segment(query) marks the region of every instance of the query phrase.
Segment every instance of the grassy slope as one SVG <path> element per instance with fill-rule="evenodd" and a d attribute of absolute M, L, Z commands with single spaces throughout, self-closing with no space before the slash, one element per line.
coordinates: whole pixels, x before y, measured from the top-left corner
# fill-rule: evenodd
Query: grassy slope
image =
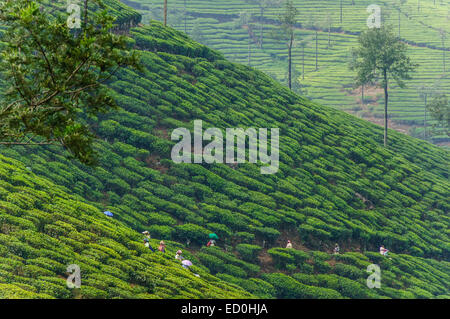
<path fill-rule="evenodd" d="M 305 79 L 300 81 L 306 90 L 308 97 L 319 103 L 350 111 L 354 114 L 381 124 L 383 99 L 381 91 L 366 92 L 365 106 L 361 106 L 360 92 L 352 90 L 353 74 L 348 70 L 349 54 L 351 48 L 357 46 L 357 36 L 353 35 L 365 28 L 368 15 L 365 8 L 373 2 L 368 0 L 356 1 L 354 6 L 350 1 L 344 1 L 343 14 L 343 23 L 340 22 L 339 1 L 322 0 L 318 1 L 300 1 L 294 1 L 299 10 L 299 20 L 303 28 L 298 30 L 296 37 L 298 41 L 306 41 L 305 56 Z M 412 44 L 409 49 L 412 59 L 420 64 L 407 88 L 402 89 L 392 85 L 390 112 L 397 129 L 407 133 L 411 127 L 415 127 L 413 134 L 423 138 L 424 102 L 417 92 L 419 87 L 437 84 L 441 92 L 450 86 L 450 77 L 442 72 L 443 66 L 442 43 L 438 30 L 442 27 L 449 34 L 448 13 L 449 1 L 438 1 L 434 7 L 433 1 L 420 1 L 420 11 L 417 10 L 417 1 L 409 0 L 401 8 L 401 38 Z M 286 77 L 286 51 L 283 45 L 275 42 L 269 38 L 273 21 L 277 19 L 277 9 L 266 9 L 265 18 L 269 20 L 265 27 L 264 49 L 260 49 L 257 43 L 259 35 L 259 9 L 240 0 L 228 1 L 216 1 L 213 7 L 210 1 L 198 0 L 187 2 L 187 32 L 191 34 L 194 27 L 197 23 L 202 35 L 201 42 L 224 53 L 226 57 L 240 63 L 248 64 L 248 37 L 246 29 L 235 27 L 234 19 L 243 11 L 255 14 L 254 23 L 254 36 L 251 47 L 251 65 L 269 74 L 285 84 Z M 184 0 L 173 0 L 169 7 L 169 23 L 180 30 L 185 31 L 183 16 L 184 8 Z M 144 17 L 144 23 L 150 17 L 160 19 L 160 1 L 152 0 L 134 0 Z M 398 26 L 398 5 L 392 0 L 378 2 L 388 23 L 392 24 L 396 33 Z M 315 36 L 312 23 L 321 30 L 318 34 L 319 62 L 319 69 L 315 70 Z M 293 52 L 295 68 L 302 73 L 302 63 L 301 48 L 297 47 Z M 443 141 L 442 136 L 428 128 L 427 132 L 428 136 L 434 135 L 434 141 Z M 331 47 L 328 46 L 328 30 L 327 17 L 331 17 Z M 446 65 L 450 65 L 450 54 L 446 53 Z M 432 125 L 429 114 L 427 116 L 428 126 Z M 425 45 L 433 48 L 418 47 Z"/>
<path fill-rule="evenodd" d="M 208 271 L 261 297 L 294 297 L 299 298 L 360 297 L 426 298 L 449 295 L 449 272 L 448 207 L 448 152 L 392 131 L 391 150 L 381 148 L 382 130 L 376 126 L 330 108 L 319 106 L 292 94 L 262 73 L 226 61 L 221 55 L 193 42 L 177 32 L 153 22 L 151 28 L 135 28 L 132 33 L 143 53 L 144 73 L 124 72 L 110 84 L 122 109 L 119 113 L 102 116 L 96 130 L 102 140 L 98 143 L 101 165 L 96 169 L 89 169 L 65 159 L 58 148 L 2 148 L 2 154 L 19 159 L 40 178 L 25 170 L 17 163 L 2 157 L 1 228 L 2 237 L 0 291 L 7 296 L 27 296 L 27 291 L 58 297 L 70 297 L 71 293 L 64 286 L 65 266 L 73 261 L 81 264 L 88 274 L 81 297 L 171 297 L 190 296 L 203 297 L 244 296 L 240 292 L 209 276 Z M 192 120 L 199 117 L 212 126 L 223 128 L 238 126 L 279 127 L 281 132 L 281 165 L 279 174 L 264 177 L 254 165 L 241 165 L 234 169 L 226 165 L 174 165 L 168 160 L 171 144 L 167 138 L 173 128 L 192 125 Z M 169 240 L 169 256 L 146 254 L 139 242 L 140 236 L 129 228 L 140 231 L 149 228 L 154 238 Z M 200 280 L 184 272 L 171 260 L 173 252 L 181 246 L 199 268 Z M 366 268 L 372 262 L 382 266 L 383 289 L 372 291 L 365 286 Z M 218 232 L 222 249 L 201 248 L 209 231 Z M 395 252 L 392 260 L 382 258 L 374 251 L 382 241 Z M 266 249 L 284 244 L 289 235 L 298 250 Z M 328 253 L 335 242 L 339 242 L 344 254 L 334 257 Z M 115 222 L 100 215 L 102 209 L 109 209 L 115 213 Z M 71 201 L 63 193 L 71 193 L 78 197 Z M 81 203 L 84 197 L 95 208 Z M 59 186 L 35 186 L 51 182 Z M 189 248 L 184 245 L 187 238 L 192 239 Z M 186 274 L 189 283 L 179 281 Z M 143 265 L 134 268 L 135 259 Z M 263 239 L 267 245 L 261 249 Z"/>

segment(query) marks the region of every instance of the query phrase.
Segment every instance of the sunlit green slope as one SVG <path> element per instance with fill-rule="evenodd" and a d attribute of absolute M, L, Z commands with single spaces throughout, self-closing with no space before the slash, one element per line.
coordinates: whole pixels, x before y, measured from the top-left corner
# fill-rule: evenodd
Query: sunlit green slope
<path fill-rule="evenodd" d="M 167 255 L 153 254 L 143 246 L 141 234 L 104 215 L 96 208 L 77 196 L 69 195 L 64 188 L 36 175 L 25 168 L 23 163 L 0 156 L 0 298 L 189 298 L 249 298 L 250 294 L 217 279 L 200 268 L 194 268 L 202 277 L 196 278 L 193 273 L 182 268 L 180 264 L 173 261 L 177 245 L 170 243 Z M 67 265 L 77 264 L 81 270 L 81 289 L 70 290 L 66 285 Z M 155 246 L 157 242 L 153 240 L 151 245 Z"/>
<path fill-rule="evenodd" d="M 449 296 L 450 270 L 448 152 L 425 142 L 390 131 L 390 147 L 382 148 L 382 128 L 336 110 L 315 104 L 292 93 L 263 73 L 228 61 L 220 54 L 157 22 L 149 26 L 132 29 L 130 35 L 142 53 L 143 73 L 124 71 L 109 83 L 120 107 L 120 111 L 99 117 L 93 124 L 98 137 L 99 168 L 88 168 L 67 159 L 58 147 L 25 147 L 1 148 L 0 229 L 0 296 L 5 297 L 138 297 L 213 297 L 311 298 L 444 298 Z M 194 119 L 202 119 L 205 127 L 232 128 L 237 127 L 280 128 L 280 170 L 275 175 L 262 175 L 256 164 L 242 164 L 235 167 L 224 164 L 174 164 L 170 159 L 172 129 L 180 127 L 192 129 Z M 65 289 L 66 268 L 68 264 L 80 264 L 87 274 L 80 292 Z M 142 247 L 140 231 L 151 231 L 153 248 L 164 239 L 170 252 L 166 255 L 150 253 Z M 382 289 L 369 289 L 366 285 L 367 265 L 380 264 L 382 277 Z M 180 247 L 192 262 L 199 279 L 175 262 L 174 253 Z M 209 232 L 219 234 L 218 247 L 204 248 Z M 381 243 L 391 250 L 391 259 L 381 256 L 377 251 Z M 341 255 L 331 255 L 335 242 L 341 246 Z M 283 249 L 288 239 L 293 241 L 295 250 Z M 101 214 L 105 209 L 115 213 L 112 219 Z"/>
<path fill-rule="evenodd" d="M 357 46 L 357 34 L 367 28 L 368 6 L 374 4 L 380 5 L 383 22 L 391 25 L 395 33 L 408 43 L 410 57 L 419 65 L 405 89 L 392 84 L 390 98 L 390 117 L 392 126 L 404 133 L 435 142 L 448 142 L 450 138 L 441 132 L 432 129 L 433 121 L 430 115 L 424 112 L 424 92 L 430 97 L 433 92 L 447 92 L 450 85 L 449 69 L 450 59 L 448 40 L 450 35 L 449 10 L 450 2 L 446 0 L 441 1 L 427 0 L 407 0 L 400 6 L 398 0 L 386 0 L 375 2 L 371 0 L 344 1 L 326 0 L 292 0 L 299 13 L 293 53 L 294 75 L 299 78 L 303 93 L 317 103 L 337 108 L 382 125 L 383 111 L 383 94 L 381 90 L 366 89 L 363 104 L 360 89 L 353 90 L 354 73 L 348 69 L 351 48 Z M 282 83 L 287 84 L 287 53 L 286 44 L 276 41 L 271 34 L 276 25 L 282 7 L 268 7 L 264 11 L 263 44 L 260 48 L 260 8 L 253 2 L 242 0 L 190 0 L 171 0 L 169 4 L 169 25 L 188 34 L 209 47 L 220 51 L 230 60 L 244 64 L 248 64 L 270 75 Z M 155 0 L 123 0 L 133 6 L 142 14 L 144 24 L 150 19 L 162 20 L 162 11 L 163 1 Z M 252 15 L 250 35 L 248 25 L 240 25 L 238 21 L 241 14 Z M 317 29 L 317 69 L 316 66 L 316 33 Z"/>

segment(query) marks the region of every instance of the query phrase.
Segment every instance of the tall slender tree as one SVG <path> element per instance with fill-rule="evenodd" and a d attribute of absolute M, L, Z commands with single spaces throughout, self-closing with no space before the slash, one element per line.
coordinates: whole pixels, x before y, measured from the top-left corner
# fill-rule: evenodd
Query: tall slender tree
<path fill-rule="evenodd" d="M 187 35 L 187 5 L 186 0 L 184 0 L 184 10 L 183 14 L 184 22 L 184 31 Z"/>
<path fill-rule="evenodd" d="M 299 47 L 301 48 L 302 64 L 302 80 L 304 80 L 305 74 L 305 48 L 308 44 L 311 39 L 309 38 L 303 38 L 302 40 L 297 43 L 297 47 Z"/>
<path fill-rule="evenodd" d="M 164 13 L 163 11 L 164 17 L 164 24 L 166 27 L 167 23 L 167 15 L 168 7 L 167 0 L 164 0 Z"/>
<path fill-rule="evenodd" d="M 398 10 L 398 37 L 402 36 L 401 35 L 401 15 L 402 11 L 401 9 L 403 5 L 404 4 L 405 4 L 407 0 L 397 0 Z"/>
<path fill-rule="evenodd" d="M 292 91 L 296 93 L 301 95 L 305 95 L 307 94 L 307 90 L 303 87 L 301 82 L 300 79 L 301 74 L 300 73 L 295 67 L 293 67 L 292 72 Z"/>
<path fill-rule="evenodd" d="M 279 28 L 274 30 L 273 37 L 275 39 L 277 39 L 286 43 L 288 52 L 288 85 L 289 89 L 292 89 L 292 50 L 294 45 L 295 37 L 295 26 L 297 23 L 298 10 L 294 5 L 292 0 L 287 0 L 285 4 L 285 8 L 283 12 L 279 17 L 280 24 Z"/>
<path fill-rule="evenodd" d="M 444 92 L 443 94 L 436 95 L 433 99 L 427 106 L 427 108 L 430 112 L 432 117 L 437 123 L 432 126 L 436 127 L 441 128 L 446 135 L 450 137 L 450 130 L 449 132 L 450 124 L 450 101 Z"/>
<path fill-rule="evenodd" d="M 282 0 L 245 0 L 246 2 L 250 4 L 257 5 L 259 8 L 260 14 L 259 18 L 260 30 L 259 44 L 260 48 L 263 48 L 264 28 L 265 23 L 264 22 L 264 14 L 267 9 L 280 6 L 282 4 Z"/>
<path fill-rule="evenodd" d="M 251 23 L 253 16 L 246 11 L 242 11 L 239 15 L 239 18 L 234 21 L 234 28 L 240 28 L 244 27 L 247 29 L 248 37 L 248 64 L 250 67 L 251 63 L 251 50 L 253 42 L 253 33 L 254 25 Z"/>
<path fill-rule="evenodd" d="M 316 28 L 315 33 L 315 69 L 317 72 L 318 68 L 318 31 Z"/>
<path fill-rule="evenodd" d="M 445 51 L 446 53 L 445 41 L 447 37 L 447 32 L 443 29 L 441 28 L 439 31 L 439 32 L 441 39 L 442 44 L 443 58 L 443 72 L 445 75 L 446 71 L 446 56 Z"/>
<path fill-rule="evenodd" d="M 427 117 L 428 99 L 433 96 L 434 92 L 435 92 L 436 88 L 435 86 L 431 86 L 423 85 L 419 87 L 418 88 L 419 97 L 424 100 L 424 115 L 423 128 L 424 140 L 428 139 L 427 138 Z"/>
<path fill-rule="evenodd" d="M 385 26 L 378 28 L 373 28 L 362 32 L 358 39 L 359 43 L 359 47 L 353 51 L 354 61 L 351 66 L 357 73 L 355 80 L 356 84 L 363 85 L 370 82 L 377 82 L 384 88 L 384 145 L 387 146 L 388 142 L 388 116 L 389 82 L 392 78 L 401 88 L 405 86 L 404 80 L 411 79 L 410 72 L 414 70 L 417 65 L 413 63 L 407 55 L 407 47 L 390 29 Z"/>
<path fill-rule="evenodd" d="M 333 19 L 331 14 L 329 13 L 327 13 L 325 20 L 325 25 L 328 31 L 328 48 L 332 47 L 331 46 L 331 30 L 333 23 Z"/>
<path fill-rule="evenodd" d="M 314 16 L 310 16 L 307 21 L 306 23 L 307 27 L 315 31 L 314 33 L 315 41 L 315 69 L 317 72 L 318 68 L 318 31 L 320 28 L 320 26 L 318 22 Z"/>

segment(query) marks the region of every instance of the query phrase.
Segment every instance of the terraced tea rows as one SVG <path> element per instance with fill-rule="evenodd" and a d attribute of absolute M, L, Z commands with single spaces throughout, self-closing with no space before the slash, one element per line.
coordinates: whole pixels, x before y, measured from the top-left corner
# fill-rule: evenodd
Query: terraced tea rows
<path fill-rule="evenodd" d="M 296 35 L 297 43 L 294 53 L 294 61 L 296 73 L 303 88 L 302 93 L 316 102 L 342 109 L 379 124 L 382 122 L 383 98 L 382 93 L 374 89 L 366 89 L 365 102 L 361 103 L 360 89 L 352 90 L 353 73 L 348 70 L 351 48 L 356 46 L 357 33 L 366 27 L 366 21 L 368 17 L 367 6 L 374 3 L 372 0 L 354 1 L 343 1 L 342 23 L 340 17 L 340 1 L 294 1 L 299 10 L 299 28 Z M 423 92 L 435 87 L 434 92 L 449 92 L 450 80 L 448 73 L 443 72 L 443 48 L 449 50 L 448 44 L 442 42 L 441 30 L 449 35 L 449 1 L 407 1 L 399 7 L 398 1 L 388 0 L 375 2 L 382 8 L 383 20 L 398 31 L 400 7 L 400 36 L 410 44 L 410 55 L 419 66 L 405 89 L 392 87 L 390 114 L 393 127 L 400 131 L 424 139 L 424 125 L 426 125 L 426 139 L 435 142 L 448 142 L 448 137 L 432 129 L 431 117 L 425 113 Z M 287 66 L 285 45 L 271 39 L 270 36 L 280 8 L 267 8 L 264 13 L 264 33 L 263 48 L 259 47 L 260 29 L 259 19 L 260 13 L 259 8 L 242 0 L 225 1 L 217 0 L 211 6 L 211 1 L 203 0 L 192 1 L 174 0 L 169 2 L 169 24 L 182 31 L 186 31 L 197 40 L 224 53 L 226 57 L 236 62 L 250 65 L 267 73 L 282 83 L 286 83 Z M 153 0 L 130 0 L 125 2 L 135 6 L 143 15 L 143 21 L 148 22 L 150 18 L 161 19 L 161 1 Z M 253 27 L 249 37 L 248 26 L 236 23 L 241 13 L 253 14 L 252 23 Z M 318 67 L 316 70 L 316 46 L 314 29 L 318 29 Z M 450 51 L 445 56 L 447 68 L 450 66 Z"/>
<path fill-rule="evenodd" d="M 87 288 L 79 297 L 171 298 L 222 297 L 306 298 L 447 298 L 449 290 L 448 192 L 448 151 L 392 131 L 391 149 L 381 148 L 382 128 L 339 111 L 312 103 L 292 93 L 262 73 L 225 60 L 222 55 L 194 42 L 180 33 L 154 22 L 150 26 L 132 29 L 130 33 L 142 52 L 143 73 L 124 70 L 109 82 L 120 108 L 118 112 L 102 116 L 94 127 L 100 139 L 96 147 L 100 155 L 100 168 L 88 168 L 66 159 L 58 147 L 1 148 L 2 155 L 20 160 L 22 165 L 3 156 L 0 210 L 2 239 L 0 290 L 16 292 L 12 296 L 71 297 L 64 285 L 64 265 L 73 260 L 88 268 Z M 245 164 L 231 167 L 225 164 L 174 164 L 170 159 L 170 132 L 177 127 L 192 129 L 193 119 L 202 119 L 207 127 L 280 127 L 280 171 L 274 175 L 261 175 L 257 164 Z M 162 239 L 167 242 L 169 255 L 147 253 L 139 239 L 141 230 L 150 230 L 153 247 Z M 383 283 L 382 289 L 372 290 L 366 286 L 367 266 L 373 263 L 381 264 Z M 200 279 L 196 280 L 173 261 L 173 253 L 180 247 L 193 263 Z M 219 247 L 203 247 L 210 232 L 219 234 Z M 381 256 L 377 251 L 381 242 L 389 247 L 392 259 Z M 341 245 L 341 255 L 330 255 L 336 241 Z M 293 240 L 295 250 L 283 249 L 287 238 Z M 105 209 L 115 213 L 112 222 L 101 214 Z M 75 195 L 68 203 L 66 193 Z"/>
<path fill-rule="evenodd" d="M 450 298 L 450 272 L 448 151 L 425 142 L 392 131 L 389 148 L 382 147 L 382 128 L 338 110 L 313 103 L 291 92 L 263 73 L 226 60 L 221 54 L 193 41 L 179 32 L 153 21 L 150 26 L 126 30 L 142 55 L 143 72 L 124 70 L 114 76 L 108 84 L 119 106 L 116 112 L 89 119 L 98 138 L 95 148 L 99 155 L 99 167 L 92 168 L 71 160 L 58 146 L 0 147 L 0 298 L 375 298 Z M 169 156 L 174 143 L 169 137 L 173 128 L 184 127 L 191 130 L 195 119 L 203 119 L 205 127 L 216 127 L 222 130 L 231 127 L 278 127 L 280 131 L 280 170 L 274 175 L 260 175 L 259 164 L 175 164 Z M 83 276 L 81 290 L 69 290 L 66 285 L 68 263 L 81 266 Z M 373 263 L 381 266 L 382 284 L 381 289 L 371 289 L 366 285 L 367 267 Z M 142 230 L 151 231 L 153 248 L 162 240 L 166 241 L 167 253 L 149 251 L 142 243 Z M 194 265 L 190 271 L 182 268 L 173 255 L 179 248 Z M 210 231 L 219 235 L 218 247 L 204 247 Z M 391 249 L 389 258 L 378 253 L 380 243 Z M 340 255 L 331 255 L 336 242 L 342 247 Z M 283 248 L 288 238 L 293 241 L 294 249 Z M 101 213 L 106 209 L 114 213 L 111 218 Z"/>

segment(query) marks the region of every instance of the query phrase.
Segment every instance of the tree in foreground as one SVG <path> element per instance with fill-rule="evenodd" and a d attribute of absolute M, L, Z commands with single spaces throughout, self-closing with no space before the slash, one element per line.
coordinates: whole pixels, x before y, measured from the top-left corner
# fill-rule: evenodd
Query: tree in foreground
<path fill-rule="evenodd" d="M 113 27 L 114 18 L 103 11 L 83 17 L 83 23 L 78 30 L 68 28 L 67 15 L 61 13 L 57 16 L 47 14 L 36 1 L 22 0 L 4 1 L 0 6 L 0 23 L 6 27 L 2 40 L 5 44 L 2 50 L 0 66 L 1 76 L 6 86 L 0 97 L 0 144 L 9 145 L 61 145 L 70 152 L 72 156 L 84 163 L 90 165 L 95 163 L 96 155 L 92 145 L 95 137 L 86 123 L 88 119 L 117 107 L 105 84 L 119 69 L 127 66 L 139 68 L 138 57 L 135 51 L 126 51 L 129 45 L 125 37 L 116 35 L 110 32 Z"/>
<path fill-rule="evenodd" d="M 369 29 L 361 33 L 358 40 L 360 46 L 352 52 L 353 58 L 350 68 L 356 71 L 355 85 L 360 86 L 372 83 L 378 83 L 384 90 L 384 146 L 387 146 L 388 140 L 388 119 L 389 83 L 392 78 L 400 88 L 406 87 L 404 81 L 411 78 L 410 74 L 417 66 L 410 59 L 407 55 L 407 45 L 394 35 L 392 31 L 385 26 L 382 27 Z"/>
<path fill-rule="evenodd" d="M 286 3 L 284 12 L 280 15 L 279 19 L 280 23 L 280 27 L 273 32 L 272 37 L 275 39 L 282 41 L 287 44 L 288 52 L 288 85 L 289 89 L 292 89 L 292 49 L 294 45 L 295 35 L 295 27 L 297 20 L 298 11 L 291 0 L 287 0 Z"/>

